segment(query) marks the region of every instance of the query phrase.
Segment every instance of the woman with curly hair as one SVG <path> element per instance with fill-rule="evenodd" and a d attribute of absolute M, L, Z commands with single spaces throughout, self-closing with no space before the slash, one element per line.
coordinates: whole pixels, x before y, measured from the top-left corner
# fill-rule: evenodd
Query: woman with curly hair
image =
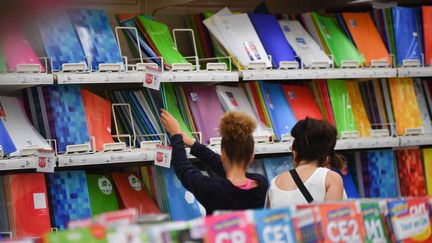
<path fill-rule="evenodd" d="M 193 193 L 196 198 L 204 207 L 208 215 L 212 214 L 215 210 L 237 210 L 259 208 L 264 207 L 266 194 L 268 187 L 268 182 L 264 176 L 257 174 L 247 173 L 247 169 L 254 159 L 254 140 L 252 134 L 257 125 L 256 121 L 244 112 L 227 112 L 221 119 L 219 128 L 222 139 L 221 144 L 221 156 L 200 143 L 195 141 L 180 129 L 179 123 L 171 114 L 164 110 L 162 110 L 160 118 L 163 125 L 171 137 L 172 153 L 172 165 L 178 178 L 186 189 Z M 188 161 L 185 146 L 191 147 L 190 153 L 199 159 L 209 167 L 214 172 L 209 176 L 203 175 L 201 171 Z"/>

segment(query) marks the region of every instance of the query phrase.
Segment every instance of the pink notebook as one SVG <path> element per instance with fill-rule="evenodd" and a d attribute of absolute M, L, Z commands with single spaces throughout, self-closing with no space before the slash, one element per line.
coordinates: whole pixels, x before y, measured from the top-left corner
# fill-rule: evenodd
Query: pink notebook
<path fill-rule="evenodd" d="M 2 37 L 1 44 L 1 48 L 3 52 L 7 64 L 10 71 L 16 71 L 17 64 L 42 64 L 33 50 L 30 44 L 19 30 L 18 26 L 17 28 L 9 28 L 4 32 L 2 32 L 6 35 Z M 42 65 L 42 73 L 46 70 Z"/>

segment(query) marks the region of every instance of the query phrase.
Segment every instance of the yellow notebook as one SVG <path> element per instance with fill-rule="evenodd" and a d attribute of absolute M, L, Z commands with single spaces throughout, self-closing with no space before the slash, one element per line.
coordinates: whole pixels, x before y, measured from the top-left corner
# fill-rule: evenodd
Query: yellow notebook
<path fill-rule="evenodd" d="M 432 196 L 432 148 L 425 148 L 427 149 L 423 149 L 423 156 L 424 166 L 425 176 L 427 188 L 428 195 Z"/>
<path fill-rule="evenodd" d="M 394 78 L 389 80 L 389 84 L 394 114 L 397 130 L 397 135 L 404 135 L 407 128 L 422 128 L 422 118 L 420 113 L 414 88 L 413 81 L 411 78 Z"/>
<path fill-rule="evenodd" d="M 371 129 L 371 125 L 367 115 L 360 91 L 359 86 L 357 81 L 351 81 L 347 80 L 346 82 L 346 86 L 347 90 L 350 100 L 354 116 L 355 122 L 359 131 L 359 135 L 362 137 L 368 137 L 370 134 Z"/>

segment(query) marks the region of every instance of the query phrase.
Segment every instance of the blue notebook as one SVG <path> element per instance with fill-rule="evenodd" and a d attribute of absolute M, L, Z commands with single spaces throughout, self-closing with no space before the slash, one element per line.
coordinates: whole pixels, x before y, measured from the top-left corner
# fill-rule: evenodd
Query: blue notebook
<path fill-rule="evenodd" d="M 272 63 L 274 67 L 279 68 L 280 61 L 295 61 L 295 55 L 294 51 L 287 41 L 275 16 L 267 14 L 262 14 L 250 13 L 249 16 L 254 27 L 266 51 L 272 58 Z"/>
<path fill-rule="evenodd" d="M 367 187 L 365 187 L 365 193 L 367 197 L 380 197 L 387 198 L 398 197 L 398 191 L 397 180 L 398 176 L 396 173 L 396 158 L 393 150 L 389 149 L 385 149 L 383 150 L 377 150 L 367 151 L 367 158 L 368 160 L 367 167 L 369 182 Z"/>
<path fill-rule="evenodd" d="M 0 120 L 0 144 L 2 148 L 3 152 L 3 155 L 7 155 L 11 153 L 16 151 L 16 148 L 12 140 L 3 123 L 1 119 Z M 1 104 L 0 106 L 0 114 L 1 112 Z M 0 116 L 1 118 L 1 114 Z"/>
<path fill-rule="evenodd" d="M 189 220 L 197 218 L 205 215 L 203 206 L 201 206 L 193 195 L 193 194 L 186 190 L 178 179 L 174 172 L 173 168 L 166 169 L 162 169 L 166 187 L 167 198 L 169 199 L 169 209 L 170 219 L 174 221 L 183 220 Z"/>
<path fill-rule="evenodd" d="M 66 12 L 61 11 L 59 12 L 51 13 L 40 17 L 37 22 L 45 50 L 47 56 L 52 58 L 52 71 L 62 71 L 62 64 L 67 63 L 86 63 L 85 55 L 73 26 Z"/>
<path fill-rule="evenodd" d="M 293 220 L 291 211 L 287 207 L 286 209 L 258 210 L 254 210 L 254 220 L 255 226 L 257 233 L 259 242 L 296 242 L 296 238 Z"/>
<path fill-rule="evenodd" d="M 79 86 L 75 85 L 58 85 L 56 86 L 48 86 L 44 88 L 45 104 L 46 102 L 49 124 L 51 129 L 51 133 L 57 142 L 57 147 L 59 152 L 64 152 L 67 145 L 81 144 L 88 143 L 90 140 L 84 108 Z"/>
<path fill-rule="evenodd" d="M 416 8 L 398 7 L 393 7 L 392 11 L 394 34 L 396 44 L 397 64 L 402 65 L 404 59 L 414 59 L 422 61 L 421 58 L 421 51 L 420 46 L 422 40 L 419 39 L 420 35 L 420 31 L 417 27 L 416 20 L 417 22 L 416 12 Z"/>
<path fill-rule="evenodd" d="M 86 176 L 84 171 L 65 171 L 63 172 L 59 172 L 47 174 L 48 186 L 49 188 L 50 204 L 52 215 L 53 227 L 56 227 L 61 230 L 66 229 L 69 221 L 91 218 L 91 211 Z"/>
<path fill-rule="evenodd" d="M 266 176 L 270 185 L 270 183 L 275 177 L 284 172 L 286 172 L 292 169 L 293 167 L 292 157 L 290 156 L 281 156 L 283 157 L 265 158 L 263 159 L 264 171 L 265 169 Z"/>
<path fill-rule="evenodd" d="M 355 185 L 353 178 L 349 169 L 347 169 L 347 173 L 345 174 L 344 174 L 338 169 L 332 169 L 336 172 L 342 177 L 343 181 L 344 188 L 348 198 L 350 199 L 353 198 L 360 198 L 357 188 Z"/>
<path fill-rule="evenodd" d="M 83 9 L 81 10 L 71 10 L 69 15 L 71 19 L 79 38 L 84 51 L 85 55 L 91 57 L 92 65 L 92 70 L 99 70 L 99 64 L 109 63 L 112 64 L 122 64 L 123 62 L 118 45 L 110 25 L 109 20 L 104 10 L 99 10 Z"/>
<path fill-rule="evenodd" d="M 270 116 L 274 131 L 278 140 L 280 140 L 282 134 L 290 134 L 292 127 L 296 124 L 297 120 L 291 108 L 290 107 L 285 95 L 280 84 L 274 83 L 269 83 L 260 81 L 260 87 L 263 94 L 266 106 Z"/>

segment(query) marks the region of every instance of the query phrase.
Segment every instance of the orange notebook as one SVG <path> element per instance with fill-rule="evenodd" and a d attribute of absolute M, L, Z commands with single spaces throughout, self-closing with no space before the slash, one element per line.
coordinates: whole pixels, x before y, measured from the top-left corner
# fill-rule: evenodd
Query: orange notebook
<path fill-rule="evenodd" d="M 96 145 L 96 150 L 103 150 L 103 143 L 114 143 L 111 133 L 111 102 L 91 92 L 81 88 L 81 93 L 85 111 L 87 123 L 88 128 L 90 137 L 94 137 Z"/>
<path fill-rule="evenodd" d="M 303 119 L 307 117 L 313 118 L 321 120 L 323 117 L 321 111 L 316 102 L 309 87 L 308 86 L 290 85 L 282 85 L 286 98 L 291 108 L 292 109 L 297 120 Z"/>
<path fill-rule="evenodd" d="M 423 27 L 423 32 L 425 51 L 425 59 L 426 65 L 430 65 L 431 64 L 432 54 L 432 6 L 422 6 Z"/>
<path fill-rule="evenodd" d="M 358 130 L 361 137 L 368 137 L 370 134 L 371 129 L 371 125 L 369 120 L 367 114 L 362 98 L 358 83 L 359 82 L 348 80 L 346 82 L 346 86 L 348 94 L 351 104 L 353 113 Z"/>
<path fill-rule="evenodd" d="M 369 13 L 343 13 L 342 15 L 344 19 L 357 48 L 358 48 L 361 54 L 365 57 L 366 61 L 366 66 L 370 66 L 372 60 L 387 60 L 390 65 L 392 63 L 391 59 L 382 39 L 379 34 L 373 21 Z"/>

